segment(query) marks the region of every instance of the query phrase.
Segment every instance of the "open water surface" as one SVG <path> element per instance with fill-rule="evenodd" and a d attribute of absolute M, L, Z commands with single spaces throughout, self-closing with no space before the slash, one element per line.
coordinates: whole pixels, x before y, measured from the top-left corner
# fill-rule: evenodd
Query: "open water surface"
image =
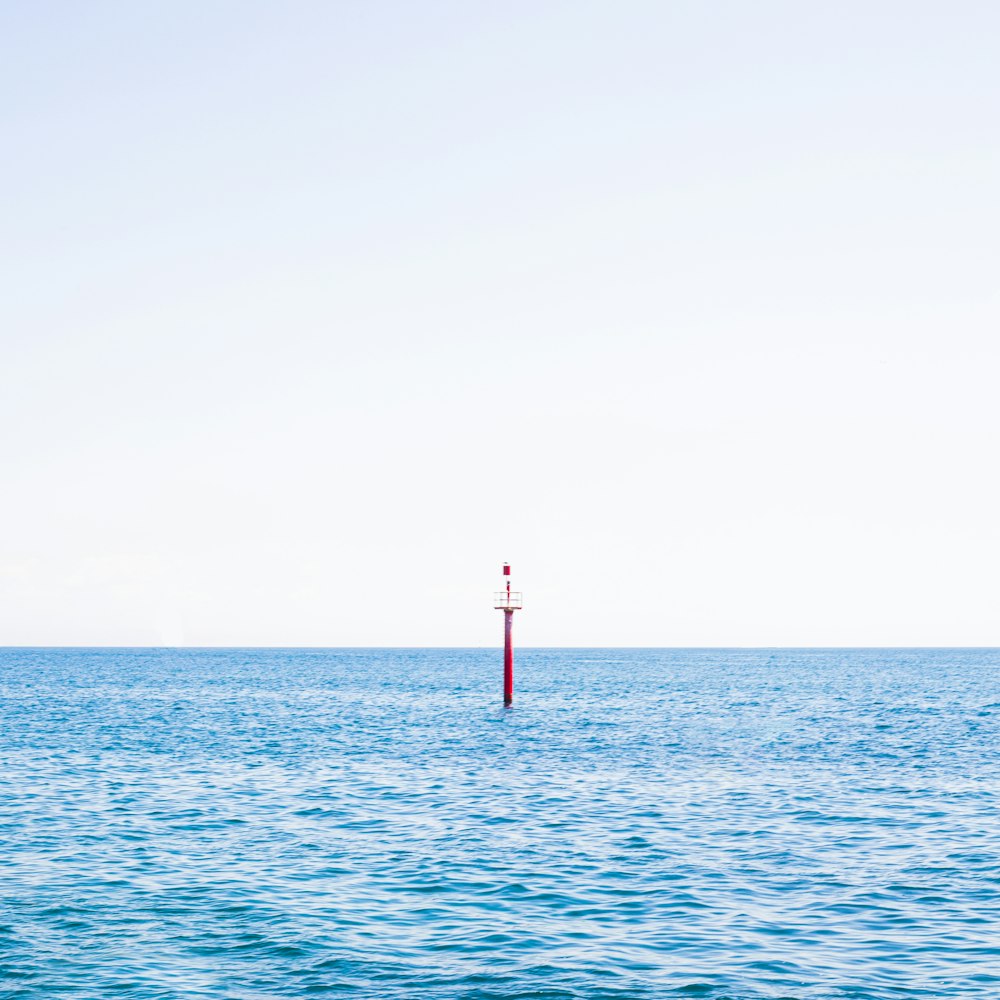
<path fill-rule="evenodd" d="M 448 1000 L 648 998 L 899 1000 L 914 997 L 991 998 L 1000 994 L 1000 650 L 525 650 L 518 655 L 516 706 L 499 708 L 500 653 L 490 650 L 0 650 L 0 997 L 36 1000 L 325 997 Z"/>

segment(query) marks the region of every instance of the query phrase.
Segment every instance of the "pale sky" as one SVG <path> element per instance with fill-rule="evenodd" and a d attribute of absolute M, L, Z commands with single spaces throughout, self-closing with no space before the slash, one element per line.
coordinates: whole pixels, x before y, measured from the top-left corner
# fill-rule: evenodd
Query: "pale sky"
<path fill-rule="evenodd" d="M 13 0 L 0 6 L 0 245 L 3 291 L 0 301 L 0 644 L 487 645 L 502 642 L 502 617 L 490 600 L 506 559 L 526 600 L 515 626 L 521 645 L 1000 645 L 1000 291 L 1000 5 L 993 2 L 672 2 L 665 0 L 450 2 L 54 2 Z"/>

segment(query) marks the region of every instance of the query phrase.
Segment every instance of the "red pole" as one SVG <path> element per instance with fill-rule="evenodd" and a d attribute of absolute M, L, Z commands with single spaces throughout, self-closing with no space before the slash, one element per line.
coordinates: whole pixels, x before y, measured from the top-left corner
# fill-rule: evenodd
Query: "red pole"
<path fill-rule="evenodd" d="M 512 631 L 513 609 L 505 607 L 505 641 L 504 664 L 504 703 L 506 707 L 512 704 L 513 696 L 513 660 Z"/>

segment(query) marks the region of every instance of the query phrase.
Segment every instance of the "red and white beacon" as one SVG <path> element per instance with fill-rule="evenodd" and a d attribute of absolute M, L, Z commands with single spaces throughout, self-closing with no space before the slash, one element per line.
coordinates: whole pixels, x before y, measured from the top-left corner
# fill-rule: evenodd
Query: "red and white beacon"
<path fill-rule="evenodd" d="M 513 661 L 512 628 L 513 611 L 522 609 L 522 592 L 511 591 L 510 578 L 510 566 L 507 562 L 503 564 L 503 572 L 505 579 L 505 590 L 494 594 L 494 607 L 504 611 L 505 617 L 504 683 L 504 706 L 511 706 L 513 698 Z"/>

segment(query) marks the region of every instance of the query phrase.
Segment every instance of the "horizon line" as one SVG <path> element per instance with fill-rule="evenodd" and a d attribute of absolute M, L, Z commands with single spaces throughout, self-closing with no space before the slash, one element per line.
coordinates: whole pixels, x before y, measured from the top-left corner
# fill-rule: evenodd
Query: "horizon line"
<path fill-rule="evenodd" d="M 241 650 L 475 650 L 493 650 L 503 648 L 494 644 L 478 646 L 460 645 L 453 646 L 421 645 L 245 645 L 213 644 L 209 645 L 91 644 L 0 644 L 0 650 Z M 798 650 L 1000 650 L 1000 645 L 909 645 L 905 644 L 849 645 L 764 645 L 591 645 L 569 646 L 562 645 L 542 646 L 537 645 L 516 647 L 521 651 L 546 650 Z"/>

